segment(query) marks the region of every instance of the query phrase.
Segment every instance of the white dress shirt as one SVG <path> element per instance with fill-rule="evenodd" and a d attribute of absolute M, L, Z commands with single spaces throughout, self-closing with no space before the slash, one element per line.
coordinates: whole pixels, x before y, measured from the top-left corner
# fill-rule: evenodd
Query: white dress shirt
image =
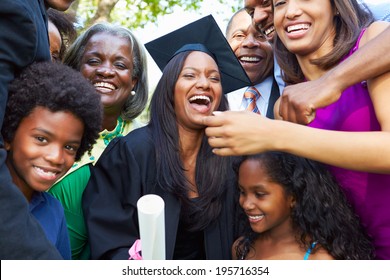
<path fill-rule="evenodd" d="M 364 1 L 358 1 L 360 2 L 364 2 L 368 7 L 370 9 L 374 16 L 375 20 L 387 21 L 390 22 L 390 0 L 366 0 Z"/>
<path fill-rule="evenodd" d="M 281 71 L 279 64 L 277 62 L 276 56 L 274 56 L 274 77 L 278 85 L 280 94 L 282 94 L 285 86 L 285 83 L 282 78 Z"/>
<path fill-rule="evenodd" d="M 255 86 L 260 93 L 261 97 L 257 99 L 256 104 L 262 116 L 266 116 L 270 97 L 272 88 L 273 81 L 273 77 L 271 76 Z M 227 94 L 227 98 L 229 103 L 230 110 L 234 111 L 238 111 L 245 110 L 246 106 L 246 102 L 242 100 L 244 93 L 248 87 L 245 87 L 232 92 Z"/>

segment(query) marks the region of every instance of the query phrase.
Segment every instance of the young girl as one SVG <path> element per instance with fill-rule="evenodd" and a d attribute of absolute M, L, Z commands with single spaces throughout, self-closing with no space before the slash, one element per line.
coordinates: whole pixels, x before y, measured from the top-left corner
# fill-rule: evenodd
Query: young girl
<path fill-rule="evenodd" d="M 373 247 L 360 225 L 359 219 L 355 215 L 346 200 L 340 188 L 328 171 L 321 165 L 316 162 L 285 153 L 277 152 L 268 152 L 246 157 L 240 163 L 238 169 L 240 197 L 239 202 L 243 210 L 245 228 L 244 235 L 237 239 L 233 246 L 233 259 L 296 259 L 300 260 L 361 259 L 373 259 Z"/>
<path fill-rule="evenodd" d="M 9 88 L 9 95 L 2 132 L 4 137 L 7 154 L 6 163 L 10 171 L 13 181 L 28 200 L 31 213 L 38 219 L 48 238 L 56 247 L 64 259 L 70 259 L 70 247 L 63 209 L 60 202 L 45 192 L 59 178 L 66 173 L 73 163 L 81 157 L 85 151 L 89 150 L 97 137 L 100 130 L 102 115 L 99 96 L 92 85 L 79 73 L 64 65 L 50 62 L 32 64 L 22 72 L 20 76 L 12 82 Z"/>

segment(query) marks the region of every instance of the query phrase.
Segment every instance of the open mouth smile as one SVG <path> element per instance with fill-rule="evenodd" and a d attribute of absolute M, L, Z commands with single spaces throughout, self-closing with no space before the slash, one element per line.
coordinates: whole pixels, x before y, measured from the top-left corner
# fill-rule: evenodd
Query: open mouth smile
<path fill-rule="evenodd" d="M 96 90 L 104 92 L 116 90 L 116 86 L 110 83 L 104 82 L 97 82 L 92 85 L 94 86 Z"/>
<path fill-rule="evenodd" d="M 209 96 L 203 95 L 195 95 L 191 97 L 188 100 L 192 108 L 197 111 L 203 113 L 207 112 L 211 106 L 212 100 Z"/>
<path fill-rule="evenodd" d="M 240 62 L 243 63 L 257 63 L 261 60 L 260 59 L 259 57 L 251 56 L 243 56 L 239 58 Z"/>

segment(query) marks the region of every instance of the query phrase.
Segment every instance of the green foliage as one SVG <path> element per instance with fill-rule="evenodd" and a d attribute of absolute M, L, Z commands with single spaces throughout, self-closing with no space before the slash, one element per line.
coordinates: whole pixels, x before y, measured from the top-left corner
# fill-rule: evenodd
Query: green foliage
<path fill-rule="evenodd" d="M 164 15 L 173 13 L 177 6 L 180 6 L 183 11 L 198 11 L 204 0 L 192 1 L 194 0 L 108 0 L 79 0 L 77 4 L 73 6 L 73 11 L 76 15 L 78 19 L 79 29 L 83 29 L 98 21 L 105 21 L 118 23 L 129 28 L 141 28 L 150 23 L 156 23 L 159 18 Z M 242 5 L 242 1 L 238 0 L 214 0 L 232 7 L 232 11 L 236 10 Z"/>
<path fill-rule="evenodd" d="M 113 10 L 112 19 L 126 26 L 131 27 L 142 27 L 146 24 L 150 22 L 155 23 L 159 16 L 172 13 L 175 6 L 179 5 L 185 10 L 195 10 L 199 9 L 200 5 L 203 0 L 197 1 L 181 0 L 167 0 L 163 1 L 155 0 L 148 0 L 144 1 L 138 0 L 127 0 L 126 6 L 126 10 L 118 9 Z"/>

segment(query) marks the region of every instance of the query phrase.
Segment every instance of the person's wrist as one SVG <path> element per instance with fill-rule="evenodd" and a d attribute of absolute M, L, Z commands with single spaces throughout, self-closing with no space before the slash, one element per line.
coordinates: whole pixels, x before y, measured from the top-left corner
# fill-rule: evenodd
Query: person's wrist
<path fill-rule="evenodd" d="M 322 76 L 323 82 L 323 83 L 334 95 L 334 100 L 338 100 L 341 94 L 348 86 L 347 82 L 345 78 L 342 73 L 336 69 L 332 69 Z"/>

